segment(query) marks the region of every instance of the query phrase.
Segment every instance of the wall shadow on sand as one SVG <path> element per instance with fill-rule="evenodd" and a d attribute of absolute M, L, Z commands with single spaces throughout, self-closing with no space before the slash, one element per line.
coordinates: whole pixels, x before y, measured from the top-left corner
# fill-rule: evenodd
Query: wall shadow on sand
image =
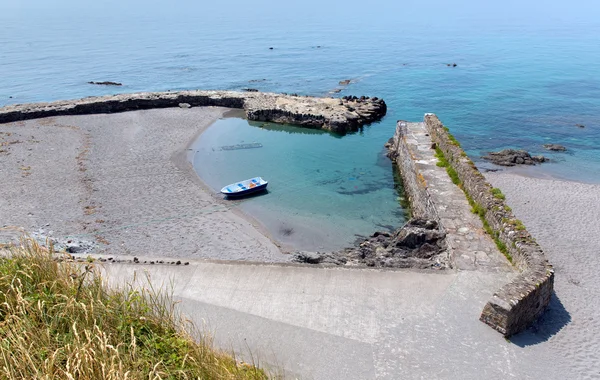
<path fill-rule="evenodd" d="M 571 316 L 555 293 L 553 293 L 549 304 L 544 314 L 529 328 L 525 331 L 515 335 L 510 338 L 510 341 L 520 347 L 524 347 L 539 344 L 548 341 L 551 337 L 555 335 L 568 324 L 572 321 Z"/>

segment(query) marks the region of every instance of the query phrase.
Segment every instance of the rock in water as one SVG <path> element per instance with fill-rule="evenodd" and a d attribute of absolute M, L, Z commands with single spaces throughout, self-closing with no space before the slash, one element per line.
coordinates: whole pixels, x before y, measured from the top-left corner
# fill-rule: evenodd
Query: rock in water
<path fill-rule="evenodd" d="M 343 80 L 339 82 L 339 85 L 348 85 L 352 82 L 351 81 L 350 79 L 346 79 L 348 80 Z"/>
<path fill-rule="evenodd" d="M 504 166 L 527 165 L 534 165 L 538 163 L 542 163 L 548 160 L 543 156 L 532 156 L 525 150 L 506 149 L 498 152 L 489 152 L 487 156 L 482 156 L 482 158 L 491 162 L 497 165 Z"/>
<path fill-rule="evenodd" d="M 562 152 L 567 150 L 566 147 L 563 146 L 558 144 L 544 144 L 543 147 L 548 150 L 553 151 L 558 151 Z"/>
<path fill-rule="evenodd" d="M 103 85 L 118 86 L 122 86 L 122 83 L 109 81 L 96 82 L 94 81 L 90 81 L 87 83 L 97 85 Z"/>

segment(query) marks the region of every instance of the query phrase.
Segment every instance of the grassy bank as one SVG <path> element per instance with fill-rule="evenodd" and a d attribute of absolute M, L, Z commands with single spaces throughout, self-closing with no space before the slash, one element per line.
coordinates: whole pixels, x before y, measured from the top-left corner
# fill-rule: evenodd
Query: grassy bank
<path fill-rule="evenodd" d="M 266 373 L 254 366 L 238 363 L 232 356 L 214 349 L 209 339 L 192 339 L 189 326 L 177 314 L 169 298 L 152 290 L 144 290 L 139 287 L 118 290 L 106 288 L 97 268 L 92 264 L 57 262 L 51 253 L 30 240 L 25 240 L 21 246 L 9 248 L 9 254 L 0 258 L 0 378 L 93 379 L 267 379 Z"/>

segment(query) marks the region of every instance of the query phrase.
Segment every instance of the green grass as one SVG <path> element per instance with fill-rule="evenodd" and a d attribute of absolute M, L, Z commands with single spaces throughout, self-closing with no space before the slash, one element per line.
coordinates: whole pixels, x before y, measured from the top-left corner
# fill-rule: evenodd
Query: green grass
<path fill-rule="evenodd" d="M 518 231 L 522 231 L 526 230 L 526 228 L 522 221 L 518 219 L 509 219 L 505 218 L 504 220 L 503 218 L 503 222 L 511 225 Z"/>
<path fill-rule="evenodd" d="M 505 196 L 499 188 L 492 188 L 491 191 L 494 197 L 498 199 L 505 200 L 506 198 Z"/>
<path fill-rule="evenodd" d="M 438 160 L 439 161 L 435 164 L 439 167 L 443 167 L 447 169 L 446 170 L 450 178 L 455 185 L 460 185 L 461 183 L 458 173 L 456 171 L 450 164 L 446 159 L 442 151 L 439 147 L 436 146 L 435 150 L 436 150 L 435 156 Z"/>
<path fill-rule="evenodd" d="M 471 207 L 471 212 L 479 216 L 482 222 L 484 229 L 493 239 L 499 251 L 512 263 L 513 259 L 507 248 L 506 244 L 499 239 L 499 233 L 493 230 L 487 221 L 486 216 L 487 210 L 473 199 L 463 187 L 457 172 L 455 170 L 450 164 L 446 158 L 442 150 L 436 146 L 435 151 L 436 151 L 435 156 L 439 161 L 435 164 L 440 167 L 445 167 L 448 174 L 454 184 L 460 187 L 463 191 L 468 202 Z M 491 193 L 497 198 L 504 199 L 504 195 L 501 193 L 500 189 L 494 188 Z M 444 129 L 448 130 L 445 126 Z M 500 194 L 502 198 L 499 197 Z"/>
<path fill-rule="evenodd" d="M 449 128 L 445 126 L 443 126 L 443 128 L 447 133 L 450 143 L 450 144 L 454 145 L 458 147 L 461 147 L 461 145 L 459 141 L 451 134 Z M 466 154 L 465 155 L 466 157 Z"/>
<path fill-rule="evenodd" d="M 265 372 L 257 367 L 238 362 L 233 356 L 212 348 L 210 337 L 198 335 L 191 325 L 178 315 L 171 298 L 147 287 L 130 285 L 120 290 L 106 287 L 98 269 L 90 263 L 57 262 L 55 254 L 39 246 L 32 240 L 23 240 L 21 246 L 8 248 L 8 255 L 0 258 L 0 378 L 14 379 L 27 378 L 62 379 L 72 378 L 83 379 L 267 379 Z"/>

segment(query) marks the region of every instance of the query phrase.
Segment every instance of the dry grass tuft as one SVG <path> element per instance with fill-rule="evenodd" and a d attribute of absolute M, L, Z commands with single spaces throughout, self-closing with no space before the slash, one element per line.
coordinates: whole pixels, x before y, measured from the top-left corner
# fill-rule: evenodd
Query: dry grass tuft
<path fill-rule="evenodd" d="M 209 339 L 195 341 L 176 312 L 171 299 L 152 290 L 132 286 L 119 290 L 106 287 L 97 268 L 91 265 L 56 261 L 54 253 L 41 247 L 33 240 L 23 239 L 20 246 L 8 248 L 8 256 L 0 257 L 0 378 L 91 379 L 267 379 L 266 373 L 254 366 L 239 363 L 230 355 L 213 349 Z"/>

